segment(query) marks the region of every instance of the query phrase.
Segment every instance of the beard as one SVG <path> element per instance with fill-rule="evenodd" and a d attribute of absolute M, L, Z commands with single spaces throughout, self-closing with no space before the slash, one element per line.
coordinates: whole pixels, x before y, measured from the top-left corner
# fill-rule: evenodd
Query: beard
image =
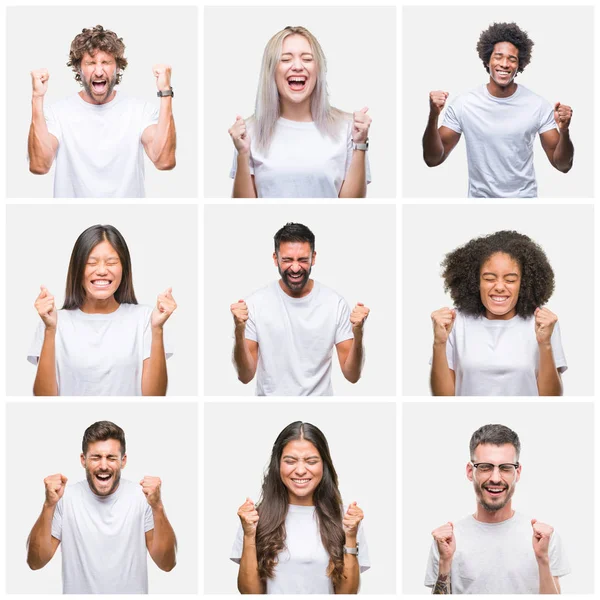
<path fill-rule="evenodd" d="M 493 513 L 505 507 L 512 498 L 515 490 L 515 484 L 509 485 L 502 483 L 496 485 L 489 482 L 481 485 L 474 481 L 474 487 L 478 503 L 487 511 Z M 486 486 L 493 487 L 503 487 L 506 491 L 502 500 L 499 499 L 492 503 L 487 501 L 486 497 L 484 494 L 484 490 Z"/>
<path fill-rule="evenodd" d="M 286 286 L 289 290 L 295 293 L 302 291 L 307 284 L 309 280 L 312 267 L 307 270 L 302 269 L 299 273 L 303 276 L 296 281 L 289 279 L 289 271 L 283 271 L 278 265 L 278 270 L 282 280 Z"/>
<path fill-rule="evenodd" d="M 93 76 L 90 76 L 89 80 L 86 80 L 84 75 L 80 70 L 81 83 L 83 87 L 85 92 L 88 96 L 94 100 L 97 100 L 98 96 L 94 89 L 92 85 Z M 117 71 L 116 69 L 111 80 L 106 79 L 107 82 L 105 91 L 98 102 L 99 103 L 105 102 L 109 98 L 117 84 Z"/>
<path fill-rule="evenodd" d="M 103 497 L 110 495 L 116 490 L 120 482 L 121 470 L 120 468 L 114 471 L 97 469 L 93 474 L 86 465 L 85 472 L 86 470 L 86 478 L 91 490 L 95 495 Z M 99 482 L 96 478 L 96 474 L 108 474 L 112 475 L 112 485 L 107 489 L 100 490 L 97 486 Z"/>

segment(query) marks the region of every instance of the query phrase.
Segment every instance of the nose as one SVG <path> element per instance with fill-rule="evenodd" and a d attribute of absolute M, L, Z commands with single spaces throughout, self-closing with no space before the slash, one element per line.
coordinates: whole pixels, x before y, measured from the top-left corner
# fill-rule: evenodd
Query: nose
<path fill-rule="evenodd" d="M 304 464 L 305 463 L 298 463 L 295 470 L 296 475 L 301 476 L 305 474 L 306 474 L 306 468 Z"/>
<path fill-rule="evenodd" d="M 292 69 L 295 71 L 299 71 L 303 70 L 303 66 L 300 57 L 297 57 L 293 59 Z"/>
<path fill-rule="evenodd" d="M 102 262 L 99 262 L 96 268 L 96 274 L 105 274 L 107 271 L 108 270 L 106 264 Z"/>
<path fill-rule="evenodd" d="M 102 470 L 106 470 L 108 465 L 108 462 L 106 457 L 102 457 L 100 463 L 100 467 Z"/>

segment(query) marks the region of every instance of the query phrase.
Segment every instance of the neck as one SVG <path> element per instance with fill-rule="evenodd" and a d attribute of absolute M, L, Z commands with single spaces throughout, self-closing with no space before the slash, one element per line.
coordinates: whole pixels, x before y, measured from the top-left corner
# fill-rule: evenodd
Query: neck
<path fill-rule="evenodd" d="M 487 89 L 492 96 L 500 98 L 506 98 L 512 96 L 516 92 L 518 85 L 513 81 L 506 86 L 500 86 L 490 76 L 490 81 L 487 85 Z"/>
<path fill-rule="evenodd" d="M 480 504 L 478 504 L 476 512 L 473 516 L 477 521 L 487 523 L 497 523 L 505 521 L 511 518 L 514 514 L 510 500 L 504 507 L 496 511 L 488 511 Z"/>
<path fill-rule="evenodd" d="M 509 320 L 515 317 L 516 315 L 516 310 L 514 309 L 503 315 L 497 315 L 492 313 L 488 310 L 486 308 L 486 318 L 489 320 Z"/>
<path fill-rule="evenodd" d="M 291 103 L 285 100 L 280 100 L 280 116 L 288 120 L 304 122 L 311 122 L 313 121 L 310 104 L 310 97 L 300 103 Z"/>
<path fill-rule="evenodd" d="M 108 314 L 116 311 L 120 305 L 112 295 L 109 299 L 101 300 L 90 298 L 86 298 L 83 305 L 80 309 L 82 312 L 90 314 Z"/>
<path fill-rule="evenodd" d="M 298 292 L 294 292 L 288 288 L 285 284 L 281 278 L 279 284 L 281 288 L 288 296 L 296 298 L 301 298 L 307 296 L 311 292 L 314 287 L 314 280 L 310 279 L 304 287 Z"/>
<path fill-rule="evenodd" d="M 289 495 L 288 502 L 290 505 L 305 506 L 314 506 L 313 496 L 312 495 L 305 497 L 299 497 L 294 495 L 290 493 Z"/>
<path fill-rule="evenodd" d="M 106 104 L 114 99 L 116 95 L 116 90 L 113 90 L 109 96 L 102 100 L 98 101 L 92 97 L 84 90 L 79 92 L 80 97 L 86 102 L 91 104 L 98 105 Z"/>

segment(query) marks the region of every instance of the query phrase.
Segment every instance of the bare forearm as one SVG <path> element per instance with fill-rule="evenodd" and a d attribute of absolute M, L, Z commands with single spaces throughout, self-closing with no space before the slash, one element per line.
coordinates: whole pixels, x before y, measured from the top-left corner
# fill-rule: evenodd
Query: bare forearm
<path fill-rule="evenodd" d="M 144 371 L 142 381 L 142 396 L 166 396 L 168 379 L 163 335 L 163 329 L 159 327 L 152 328 L 152 333 L 151 352 L 148 360 L 147 367 Z"/>
<path fill-rule="evenodd" d="M 564 173 L 568 172 L 572 168 L 574 153 L 574 147 L 570 138 L 569 130 L 563 132 L 559 132 L 559 141 L 554 151 L 553 158 L 554 166 L 560 171 Z"/>
<path fill-rule="evenodd" d="M 152 558 L 156 565 L 163 571 L 170 571 L 176 566 L 176 536 L 168 519 L 164 510 L 164 506 L 160 506 L 152 509 L 154 524 L 154 531 L 152 539 L 152 545 L 149 551 Z"/>
<path fill-rule="evenodd" d="M 559 594 L 560 592 L 557 588 L 554 578 L 551 573 L 549 561 L 538 561 L 539 577 L 539 594 Z"/>
<path fill-rule="evenodd" d="M 551 344 L 539 344 L 539 356 L 540 360 L 537 380 L 538 392 L 540 396 L 562 396 L 562 383 L 556 367 Z"/>
<path fill-rule="evenodd" d="M 361 376 L 362 369 L 364 361 L 363 335 L 362 330 L 359 332 L 354 332 L 354 339 L 348 355 L 345 362 L 342 370 L 345 378 L 352 383 L 357 383 Z"/>
<path fill-rule="evenodd" d="M 56 330 L 48 328 L 45 330 L 43 344 L 40 353 L 36 375 L 33 388 L 34 396 L 58 396 L 58 388 L 56 376 L 55 342 Z"/>
<path fill-rule="evenodd" d="M 451 564 L 440 560 L 439 567 L 438 578 L 432 590 L 432 594 L 452 594 L 451 577 Z"/>
<path fill-rule="evenodd" d="M 261 594 L 265 593 L 264 585 L 259 575 L 255 538 L 248 538 L 244 535 L 242 554 L 238 576 L 238 589 L 241 594 Z"/>
<path fill-rule="evenodd" d="M 233 198 L 256 198 L 257 196 L 252 179 L 249 162 L 249 155 L 245 153 L 237 155 L 237 167 L 234 180 L 233 193 Z"/>
<path fill-rule="evenodd" d="M 344 561 L 343 578 L 341 582 L 336 586 L 335 591 L 336 594 L 357 594 L 360 587 L 360 568 L 357 555 L 349 554 L 344 554 Z M 357 547 L 357 540 L 354 538 L 346 538 L 345 545 L 346 547 L 353 548 Z"/>
<path fill-rule="evenodd" d="M 52 543 L 51 527 L 55 509 L 55 506 L 50 507 L 44 504 L 42 511 L 32 529 L 27 542 L 27 564 L 33 570 L 41 569 L 53 558 L 54 550 Z"/>
<path fill-rule="evenodd" d="M 172 96 L 161 97 L 160 103 L 159 116 L 157 127 L 150 150 L 152 161 L 159 170 L 169 170 L 174 168 L 176 164 L 176 130 L 172 110 Z"/>
<path fill-rule="evenodd" d="M 35 174 L 46 174 L 50 169 L 54 160 L 55 154 L 51 141 L 51 135 L 48 131 L 47 124 L 44 116 L 43 107 L 44 97 L 32 97 L 32 117 L 28 139 L 28 149 L 30 165 L 30 171 Z"/>
<path fill-rule="evenodd" d="M 430 383 L 433 396 L 455 396 L 455 384 L 448 364 L 446 352 L 446 343 L 440 344 L 434 343 L 433 348 L 433 355 L 430 379 Z"/>
<path fill-rule="evenodd" d="M 443 162 L 444 158 L 444 148 L 438 128 L 438 116 L 430 114 L 428 120 L 427 126 L 424 133 L 422 141 L 423 149 L 423 157 L 426 164 L 430 167 L 437 166 Z"/>
<path fill-rule="evenodd" d="M 351 162 L 343 184 L 339 194 L 339 198 L 365 198 L 367 194 L 366 169 L 366 151 L 358 150 L 353 150 Z"/>
<path fill-rule="evenodd" d="M 255 360 L 246 344 L 244 329 L 236 329 L 235 334 L 235 340 L 233 354 L 233 361 L 237 371 L 239 380 L 245 384 L 249 383 L 253 378 L 255 374 L 257 365 Z"/>

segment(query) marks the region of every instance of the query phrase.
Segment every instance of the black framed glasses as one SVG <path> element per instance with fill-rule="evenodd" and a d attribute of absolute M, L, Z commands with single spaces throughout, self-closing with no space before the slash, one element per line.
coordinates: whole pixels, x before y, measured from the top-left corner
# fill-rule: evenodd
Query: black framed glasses
<path fill-rule="evenodd" d="M 471 462 L 474 469 L 483 474 L 492 473 L 497 466 L 501 474 L 510 475 L 514 475 L 519 466 L 519 463 L 504 463 L 499 465 L 495 465 L 491 463 L 475 463 Z"/>

